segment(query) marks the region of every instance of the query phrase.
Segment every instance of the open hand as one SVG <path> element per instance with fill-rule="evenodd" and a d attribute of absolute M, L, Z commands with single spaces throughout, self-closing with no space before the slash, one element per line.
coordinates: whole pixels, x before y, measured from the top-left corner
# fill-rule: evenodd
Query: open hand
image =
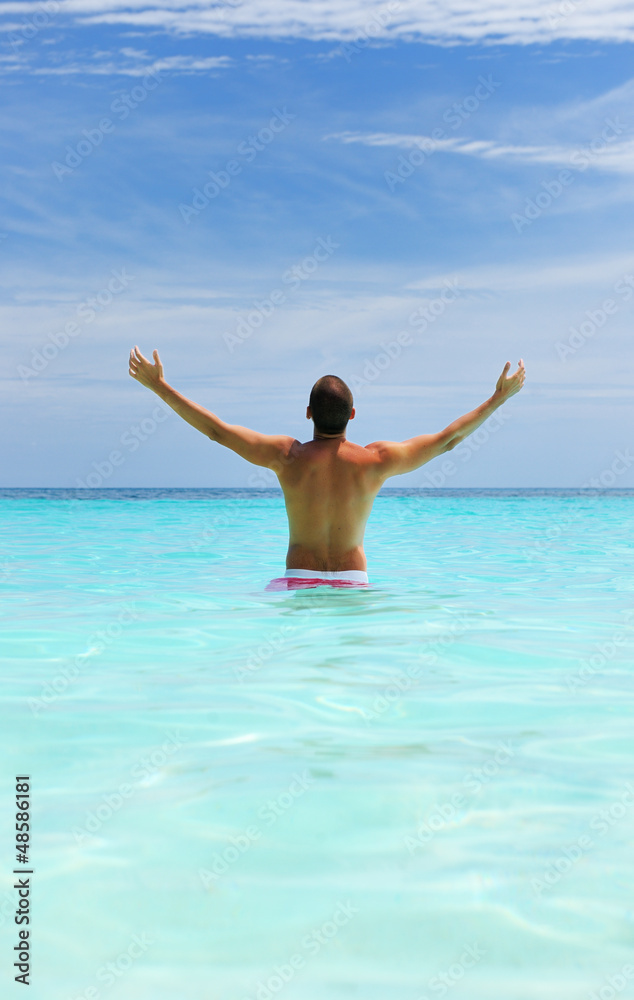
<path fill-rule="evenodd" d="M 163 368 L 157 350 L 153 351 L 154 364 L 144 357 L 137 346 L 130 352 L 129 365 L 129 374 L 143 385 L 155 391 L 160 385 L 164 383 Z"/>
<path fill-rule="evenodd" d="M 498 397 L 502 397 L 502 401 L 519 392 L 523 385 L 525 380 L 525 373 L 524 362 L 520 358 L 518 368 L 512 376 L 507 376 L 511 366 L 510 362 L 507 362 L 499 379 L 496 385 L 495 393 Z"/>

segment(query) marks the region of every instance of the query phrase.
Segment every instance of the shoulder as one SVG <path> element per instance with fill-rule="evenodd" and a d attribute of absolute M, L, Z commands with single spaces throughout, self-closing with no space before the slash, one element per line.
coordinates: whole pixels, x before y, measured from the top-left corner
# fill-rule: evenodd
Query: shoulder
<path fill-rule="evenodd" d="M 291 436 L 285 435 L 272 435 L 272 440 L 282 453 L 289 454 L 293 451 L 301 447 L 301 442 Z"/>
<path fill-rule="evenodd" d="M 350 441 L 346 441 L 346 446 L 345 459 L 353 464 L 366 467 L 379 465 L 383 458 L 383 452 L 379 446 L 384 442 L 377 442 L 364 446 Z"/>
<path fill-rule="evenodd" d="M 365 450 L 372 458 L 372 463 L 383 478 L 387 478 L 391 476 L 401 474 L 406 471 L 410 471 L 408 467 L 407 442 L 381 441 L 375 441 L 365 446 Z"/>
<path fill-rule="evenodd" d="M 380 463 L 389 462 L 395 457 L 401 454 L 403 450 L 403 445 L 401 442 L 385 441 L 375 441 L 365 446 L 364 450 L 374 457 Z"/>
<path fill-rule="evenodd" d="M 269 438 L 269 444 L 273 452 L 274 456 L 270 466 L 279 475 L 290 467 L 301 463 L 301 460 L 304 454 L 305 445 L 297 439 L 287 435 L 274 435 Z"/>
<path fill-rule="evenodd" d="M 287 435 L 274 435 L 269 438 L 270 445 L 275 454 L 279 466 L 280 461 L 283 466 L 295 461 L 301 456 L 303 446 L 299 440 Z"/>

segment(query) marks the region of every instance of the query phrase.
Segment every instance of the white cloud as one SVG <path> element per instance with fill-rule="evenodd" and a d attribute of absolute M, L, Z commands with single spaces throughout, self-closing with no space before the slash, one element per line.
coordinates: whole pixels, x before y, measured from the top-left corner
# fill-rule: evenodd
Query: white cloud
<path fill-rule="evenodd" d="M 406 285 L 407 290 L 429 291 L 435 295 L 444 287 L 447 281 L 456 281 L 462 290 L 499 293 L 539 290 L 578 289 L 611 287 L 621 276 L 634 273 L 634 254 L 616 255 L 582 255 L 572 258 L 568 257 L 563 264 L 557 258 L 529 264 L 499 264 L 473 267 L 461 270 L 459 274 L 454 271 L 435 275 Z"/>
<path fill-rule="evenodd" d="M 99 62 L 95 61 L 86 62 L 80 61 L 59 65 L 39 66 L 28 71 L 34 75 L 49 76 L 83 75 L 145 77 L 151 73 L 158 74 L 165 72 L 189 75 L 200 73 L 207 73 L 226 68 L 232 64 L 231 58 L 226 56 L 201 58 L 190 56 L 170 56 L 157 59 L 151 62 L 120 64 L 111 60 Z M 0 67 L 0 73 L 17 69 L 17 66 L 10 65 L 6 67 Z"/>
<path fill-rule="evenodd" d="M 595 137 L 577 145 L 516 145 L 490 140 L 460 139 L 456 137 L 437 139 L 424 135 L 385 133 L 340 132 L 324 136 L 324 140 L 338 140 L 345 144 L 357 143 L 372 147 L 394 147 L 404 149 L 420 148 L 427 156 L 432 152 L 448 152 L 488 160 L 498 159 L 520 164 L 541 164 L 585 170 L 591 168 L 631 175 L 634 169 L 634 139 L 619 140 L 612 129 L 607 140 L 600 133 Z"/>
<path fill-rule="evenodd" d="M 54 17 L 69 17 L 80 23 L 105 23 L 157 28 L 176 33 L 207 33 L 225 36 L 278 37 L 301 37 L 315 40 L 350 41 L 356 38 L 396 38 L 449 45 L 481 42 L 507 44 L 547 43 L 556 39 L 570 39 L 621 42 L 634 41 L 634 8 L 629 0 L 521 0 L 512 5 L 494 0 L 414 0 L 249 0 L 230 2 L 221 0 L 48 0 L 22 0 L 3 3 L 3 14 L 28 17 L 47 4 Z"/>

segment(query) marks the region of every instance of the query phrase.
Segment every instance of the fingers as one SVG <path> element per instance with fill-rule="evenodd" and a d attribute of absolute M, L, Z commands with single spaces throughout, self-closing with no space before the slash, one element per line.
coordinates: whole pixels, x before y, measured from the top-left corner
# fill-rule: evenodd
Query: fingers
<path fill-rule="evenodd" d="M 514 390 L 514 392 L 521 390 L 524 384 L 525 380 L 525 372 L 524 361 L 520 358 L 519 362 L 518 367 L 512 378 L 515 383 L 516 387 Z"/>
<path fill-rule="evenodd" d="M 130 352 L 130 367 L 136 370 L 143 364 L 151 365 L 151 363 L 139 350 L 138 346 L 135 346 Z"/>
<path fill-rule="evenodd" d="M 129 360 L 129 374 L 146 384 L 143 380 L 145 378 L 152 380 L 157 373 L 158 368 L 158 377 L 162 379 L 162 367 L 159 355 L 157 349 L 153 350 L 153 354 L 154 364 L 146 358 L 140 351 L 137 345 L 130 351 Z M 153 374 L 146 370 L 151 369 Z"/>
<path fill-rule="evenodd" d="M 136 345 L 130 353 L 130 358 L 134 360 L 138 364 L 142 362 L 150 365 L 151 363 L 140 351 Z M 156 364 L 161 364 L 157 349 L 153 350 L 153 357 Z"/>
<path fill-rule="evenodd" d="M 504 367 L 502 372 L 498 380 L 498 387 L 504 384 L 508 372 L 511 364 L 507 362 Z"/>
<path fill-rule="evenodd" d="M 136 345 L 130 352 L 129 361 L 129 374 L 133 377 L 138 379 L 140 367 L 142 362 L 148 363 L 139 350 Z"/>
<path fill-rule="evenodd" d="M 525 368 L 523 359 L 520 358 L 517 369 L 511 377 L 512 378 L 518 378 L 519 376 L 523 380 L 525 376 Z M 504 378 L 507 374 L 511 366 L 511 362 L 507 362 L 504 367 L 503 374 Z"/>
<path fill-rule="evenodd" d="M 502 395 L 503 398 L 508 398 L 521 390 L 524 384 L 525 378 L 524 360 L 520 358 L 517 370 L 513 373 L 509 375 L 511 366 L 511 362 L 507 361 L 496 386 L 496 392 Z"/>
<path fill-rule="evenodd" d="M 138 346 L 135 345 L 134 350 L 134 354 L 137 361 L 139 361 L 149 363 L 148 359 L 145 358 L 140 351 L 138 347 Z"/>

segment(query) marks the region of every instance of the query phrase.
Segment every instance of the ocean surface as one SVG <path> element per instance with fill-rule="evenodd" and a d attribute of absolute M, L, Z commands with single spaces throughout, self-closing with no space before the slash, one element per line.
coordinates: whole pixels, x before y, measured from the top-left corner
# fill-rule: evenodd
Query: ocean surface
<path fill-rule="evenodd" d="M 264 592 L 267 582 L 283 574 L 287 536 L 283 498 L 276 490 L 0 490 L 0 580 L 2 616 L 0 979 L 3 997 L 23 996 L 13 977 L 17 891 L 13 888 L 15 775 L 32 776 L 31 1000 L 432 1000 L 577 1000 L 634 996 L 634 770 L 633 765 L 634 491 L 388 490 L 378 496 L 366 535 L 370 588 Z"/>

